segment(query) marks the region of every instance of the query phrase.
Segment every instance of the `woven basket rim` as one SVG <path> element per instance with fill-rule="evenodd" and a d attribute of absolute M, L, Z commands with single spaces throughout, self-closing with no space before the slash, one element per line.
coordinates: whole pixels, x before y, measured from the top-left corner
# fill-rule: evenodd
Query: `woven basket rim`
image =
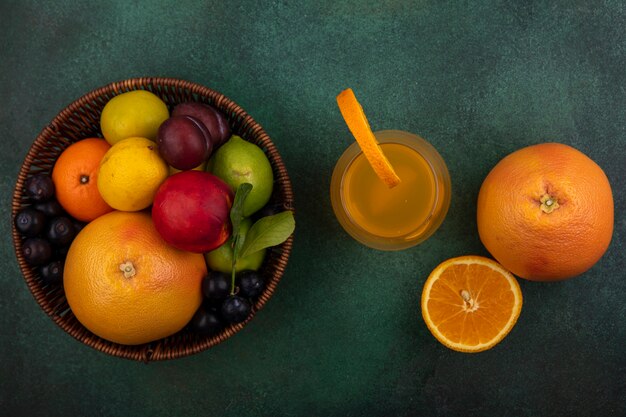
<path fill-rule="evenodd" d="M 85 106 L 89 106 L 97 99 L 110 94 L 115 95 L 131 90 L 144 89 L 152 91 L 156 88 L 182 90 L 203 99 L 198 101 L 209 102 L 224 113 L 232 126 L 233 119 L 243 131 L 237 133 L 248 140 L 254 138 L 256 143 L 263 148 L 274 170 L 275 184 L 280 190 L 280 201 L 284 209 L 294 212 L 292 185 L 284 163 L 275 145 L 261 126 L 237 104 L 223 94 L 197 83 L 170 77 L 139 77 L 112 82 L 87 93 L 72 102 L 58 113 L 41 131 L 29 149 L 20 169 L 14 189 L 12 201 L 12 232 L 14 248 L 20 269 L 31 293 L 43 311 L 61 328 L 77 340 L 97 350 L 113 356 L 145 362 L 172 359 L 188 356 L 203 351 L 224 341 L 242 329 L 268 301 L 282 277 L 290 255 L 294 238 L 293 233 L 287 241 L 277 247 L 280 251 L 279 256 L 270 263 L 275 269 L 263 293 L 254 304 L 252 313 L 245 322 L 230 326 L 215 336 L 197 336 L 189 335 L 190 340 L 187 346 L 182 347 L 170 346 L 170 337 L 146 344 L 133 346 L 119 344 L 105 340 L 93 334 L 73 318 L 73 314 L 59 314 L 57 309 L 62 292 L 51 299 L 31 267 L 25 261 L 20 249 L 22 238 L 16 228 L 13 220 L 20 209 L 24 206 L 23 191 L 24 182 L 33 168 L 33 162 L 38 154 L 45 148 L 49 140 L 60 134 L 63 124 Z"/>

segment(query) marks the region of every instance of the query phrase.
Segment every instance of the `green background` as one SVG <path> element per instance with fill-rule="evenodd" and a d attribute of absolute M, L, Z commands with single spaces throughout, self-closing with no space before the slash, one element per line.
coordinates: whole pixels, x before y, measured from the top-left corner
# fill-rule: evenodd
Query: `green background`
<path fill-rule="evenodd" d="M 3 272 L 0 284 L 0 414 L 10 416 L 92 415 L 323 416 L 541 416 L 626 416 L 626 371 L 625 186 L 626 166 L 626 7 L 623 1 L 351 1 L 271 2 L 9 1 L 0 2 L 0 117 L 1 235 Z M 39 308 L 19 272 L 10 236 L 10 202 L 18 170 L 34 138 L 63 107 L 95 87 L 135 76 L 170 76 L 204 84 L 235 100 L 265 128 L 284 157 L 295 190 L 298 225 L 290 263 L 274 297 L 245 329 L 219 346 L 190 357 L 147 365 L 111 357 L 85 346 L 64 333 Z M 436 342 L 422 321 L 418 302 L 428 272 L 443 260 L 465 254 L 488 255 L 476 234 L 475 207 L 480 182 L 499 159 L 522 146 L 547 141 L 565 142 L 585 152 L 604 169 L 613 186 L 616 213 L 614 239 L 603 259 L 583 276 L 561 283 L 545 284 L 520 281 L 525 300 L 520 320 L 506 339 L 490 351 L 474 355 L 455 353 Z M 332 214 L 328 193 L 332 167 L 352 140 L 335 104 L 335 95 L 346 87 L 353 87 L 375 129 L 404 129 L 429 139 L 448 163 L 454 191 L 449 214 L 439 231 L 421 246 L 395 253 L 378 252 L 357 244 L 342 230 Z"/>

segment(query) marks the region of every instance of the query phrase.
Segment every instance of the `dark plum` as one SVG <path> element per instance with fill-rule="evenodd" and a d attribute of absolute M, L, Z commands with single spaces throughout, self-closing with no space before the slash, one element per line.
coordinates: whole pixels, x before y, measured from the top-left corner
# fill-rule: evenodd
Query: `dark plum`
<path fill-rule="evenodd" d="M 27 237 L 32 237 L 37 235 L 42 232 L 45 225 L 46 219 L 45 214 L 31 207 L 27 207 L 18 212 L 15 218 L 15 225 L 17 230 L 23 235 Z"/>
<path fill-rule="evenodd" d="M 231 277 L 224 273 L 216 271 L 210 271 L 208 275 L 203 279 L 202 288 L 205 297 L 211 301 L 217 301 L 225 299 L 230 293 L 232 281 Z"/>
<path fill-rule="evenodd" d="M 57 260 L 45 265 L 41 267 L 40 271 L 40 275 L 43 281 L 47 284 L 54 285 L 62 283 L 63 273 L 64 262 Z"/>
<path fill-rule="evenodd" d="M 231 130 L 225 117 L 220 111 L 209 105 L 197 102 L 186 102 L 178 105 L 173 109 L 172 114 L 174 116 L 187 115 L 195 118 L 205 125 L 211 135 L 214 149 L 220 146 L 230 138 L 231 134 Z"/>
<path fill-rule="evenodd" d="M 33 237 L 25 240 L 22 245 L 22 253 L 27 263 L 32 266 L 36 266 L 43 265 L 49 262 L 52 256 L 52 248 L 49 242 L 43 238 Z"/>
<path fill-rule="evenodd" d="M 223 301 L 221 308 L 221 314 L 223 319 L 229 323 L 233 324 L 242 322 L 246 320 L 249 315 L 251 311 L 251 306 L 249 302 L 244 298 L 237 295 L 232 295 L 227 298 Z"/>
<path fill-rule="evenodd" d="M 60 259 L 64 259 L 66 258 L 70 248 L 70 245 L 66 245 L 68 246 L 60 246 L 56 248 L 55 249 L 54 254 L 55 258 Z"/>
<path fill-rule="evenodd" d="M 220 319 L 219 315 L 216 312 L 202 306 L 196 311 L 189 324 L 189 328 L 193 331 L 200 334 L 211 335 L 218 333 L 223 328 L 223 324 Z"/>
<path fill-rule="evenodd" d="M 25 191 L 30 200 L 35 203 L 48 201 L 54 196 L 55 190 L 53 181 L 48 175 L 42 174 L 37 174 L 28 178 L 25 183 Z"/>
<path fill-rule="evenodd" d="M 63 208 L 60 204 L 55 198 L 45 202 L 34 204 L 32 207 L 42 212 L 47 216 L 51 218 L 61 216 L 65 214 L 65 212 Z"/>
<path fill-rule="evenodd" d="M 169 165 L 179 170 L 189 170 L 194 168 L 210 157 L 212 150 L 212 142 L 210 138 L 210 134 L 206 128 L 202 123 L 191 117 L 187 116 L 174 116 L 163 122 L 159 128 L 157 136 L 157 141 L 159 153 Z"/>
<path fill-rule="evenodd" d="M 72 242 L 76 233 L 74 224 L 68 217 L 56 217 L 49 222 L 46 234 L 47 239 L 54 245 L 61 246 L 65 246 Z"/>
<path fill-rule="evenodd" d="M 72 220 L 74 227 L 76 236 L 87 224 L 87 223 L 74 219 L 72 219 Z"/>
<path fill-rule="evenodd" d="M 263 292 L 265 285 L 264 280 L 258 272 L 246 270 L 239 273 L 237 277 L 239 287 L 239 291 L 238 295 L 248 298 L 255 298 L 259 296 Z"/>

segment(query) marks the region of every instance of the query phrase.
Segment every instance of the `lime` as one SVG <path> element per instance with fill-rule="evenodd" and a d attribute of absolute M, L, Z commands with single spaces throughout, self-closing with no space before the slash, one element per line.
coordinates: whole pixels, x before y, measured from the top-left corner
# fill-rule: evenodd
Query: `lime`
<path fill-rule="evenodd" d="M 151 205 L 158 187 L 167 178 L 169 173 L 168 166 L 158 153 L 156 144 L 148 139 L 139 137 L 132 137 L 121 140 L 109 149 L 100 162 L 97 185 L 102 198 L 114 209 L 125 211 L 136 211 L 144 209 Z"/>
<path fill-rule="evenodd" d="M 211 270 L 222 272 L 230 274 L 232 269 L 232 260 L 233 256 L 232 243 L 232 236 L 228 241 L 218 248 L 205 254 L 205 258 L 208 266 Z M 238 260 L 236 267 L 236 273 L 245 270 L 258 270 L 263 262 L 265 254 L 265 250 L 262 250 Z M 240 229 L 240 233 L 244 240 L 248 230 L 252 225 L 252 221 L 250 218 L 246 218 L 241 222 Z"/>
<path fill-rule="evenodd" d="M 243 215 L 247 217 L 266 205 L 271 196 L 273 187 L 273 174 L 271 165 L 263 150 L 256 145 L 245 140 L 238 136 L 233 135 L 230 140 L 220 147 L 208 163 L 208 170 L 223 180 L 235 191 L 241 183 L 250 183 L 253 187 L 246 199 L 243 208 Z"/>
<path fill-rule="evenodd" d="M 157 96 L 149 91 L 141 90 L 135 90 L 118 95 L 107 102 L 102 112 L 100 122 L 102 132 L 105 138 L 112 146 L 121 140 L 130 137 L 144 137 L 151 140 L 155 140 L 159 126 L 169 117 L 169 112 L 165 103 Z"/>

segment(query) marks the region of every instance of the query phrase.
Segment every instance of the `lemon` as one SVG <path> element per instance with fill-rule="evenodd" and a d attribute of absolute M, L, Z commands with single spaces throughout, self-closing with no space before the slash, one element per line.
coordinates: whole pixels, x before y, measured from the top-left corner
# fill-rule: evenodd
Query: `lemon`
<path fill-rule="evenodd" d="M 250 183 L 253 187 L 243 204 L 243 215 L 247 217 L 262 208 L 270 199 L 273 188 L 273 174 L 271 165 L 263 150 L 256 145 L 243 139 L 239 136 L 233 135 L 229 141 L 222 145 L 212 157 L 208 164 L 207 169 L 228 184 L 235 191 L 241 183 Z"/>
<path fill-rule="evenodd" d="M 232 270 L 232 260 L 233 256 L 232 241 L 232 236 L 228 241 L 218 248 L 204 255 L 208 266 L 212 270 L 230 274 Z M 236 272 L 247 270 L 258 270 L 262 265 L 265 255 L 265 248 L 238 260 L 236 267 Z M 248 230 L 252 225 L 252 219 L 246 218 L 240 223 L 240 234 L 244 240 Z"/>
<path fill-rule="evenodd" d="M 101 161 L 98 176 L 98 189 L 103 199 L 114 209 L 125 211 L 138 211 L 146 208 L 151 205 L 158 187 L 167 178 L 169 173 L 168 166 L 158 153 L 156 144 L 148 139 L 140 137 L 131 137 L 119 141 L 108 150 Z"/>
<path fill-rule="evenodd" d="M 169 112 L 165 103 L 157 96 L 149 91 L 141 90 L 135 90 L 118 95 L 107 102 L 102 112 L 100 122 L 102 132 L 105 138 L 112 146 L 121 140 L 130 137 L 144 137 L 155 141 L 159 126 L 169 117 Z"/>

